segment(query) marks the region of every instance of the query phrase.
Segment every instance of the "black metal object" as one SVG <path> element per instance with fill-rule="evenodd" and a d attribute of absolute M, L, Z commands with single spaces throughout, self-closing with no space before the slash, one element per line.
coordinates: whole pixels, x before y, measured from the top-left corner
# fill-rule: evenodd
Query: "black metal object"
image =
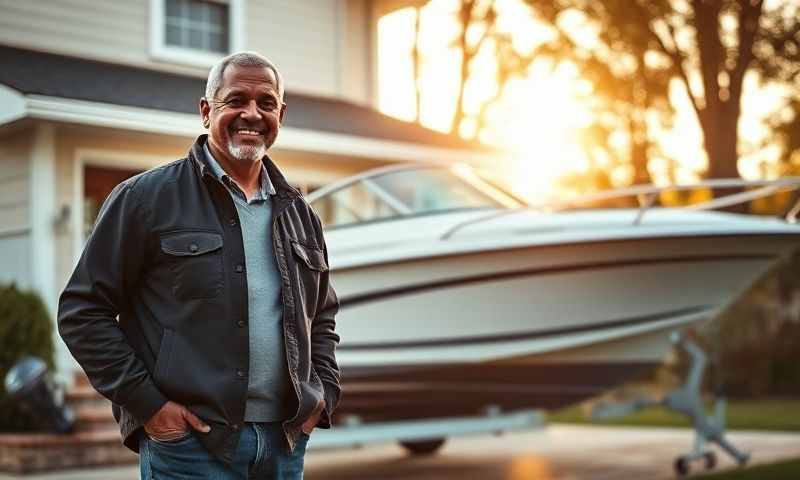
<path fill-rule="evenodd" d="M 47 367 L 43 361 L 36 357 L 24 357 L 11 368 L 5 378 L 5 389 L 11 401 L 17 403 L 30 413 L 39 423 L 45 429 L 59 433 L 69 433 L 73 430 L 74 422 L 74 414 L 70 409 L 57 400 L 54 386 L 47 374 Z"/>

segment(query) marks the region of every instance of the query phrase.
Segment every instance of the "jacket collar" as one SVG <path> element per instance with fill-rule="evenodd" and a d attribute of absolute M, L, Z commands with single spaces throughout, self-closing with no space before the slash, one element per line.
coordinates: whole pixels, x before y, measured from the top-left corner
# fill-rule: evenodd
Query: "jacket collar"
<path fill-rule="evenodd" d="M 296 198 L 301 196 L 302 194 L 288 183 L 283 175 L 268 155 L 265 155 L 262 161 L 275 188 L 277 197 L 289 203 Z M 191 161 L 195 164 L 203 178 L 207 176 L 216 179 L 202 147 L 206 144 L 208 137 L 207 133 L 198 137 L 190 149 L 188 155 Z"/>

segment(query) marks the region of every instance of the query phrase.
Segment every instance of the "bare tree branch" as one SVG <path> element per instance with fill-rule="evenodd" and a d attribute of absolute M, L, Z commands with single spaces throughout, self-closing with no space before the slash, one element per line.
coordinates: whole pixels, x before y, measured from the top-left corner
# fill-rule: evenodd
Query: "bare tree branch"
<path fill-rule="evenodd" d="M 739 16 L 738 33 L 738 50 L 739 54 L 736 65 L 730 73 L 730 80 L 731 98 L 739 98 L 742 87 L 743 79 L 747 69 L 754 57 L 753 46 L 757 38 L 759 22 L 763 11 L 763 1 L 759 0 L 752 2 L 745 0 L 740 1 L 741 8 Z"/>
<path fill-rule="evenodd" d="M 457 134 L 461 124 L 465 117 L 463 101 L 465 89 L 470 73 L 470 66 L 472 61 L 479 51 L 483 43 L 487 37 L 487 32 L 493 30 L 496 17 L 494 13 L 495 4 L 495 0 L 492 0 L 489 6 L 489 11 L 491 14 L 487 19 L 487 24 L 486 29 L 474 47 L 470 48 L 467 38 L 467 34 L 472 21 L 477 4 L 476 0 L 462 0 L 458 15 L 461 25 L 461 29 L 457 40 L 461 53 L 461 64 L 459 74 L 459 84 L 454 114 L 451 121 L 450 130 L 451 133 Z"/>
<path fill-rule="evenodd" d="M 703 111 L 700 107 L 691 87 L 689 78 L 684 66 L 685 57 L 678 47 L 675 38 L 674 29 L 671 25 L 667 24 L 667 28 L 673 45 L 675 46 L 675 51 L 668 48 L 659 34 L 655 30 L 652 25 L 648 25 L 648 29 L 654 39 L 662 52 L 672 60 L 672 64 L 685 86 L 689 99 L 698 118 L 702 119 Z"/>
<path fill-rule="evenodd" d="M 415 111 L 416 121 L 419 123 L 421 119 L 421 98 L 422 94 L 421 69 L 421 54 L 419 46 L 420 40 L 421 12 L 421 7 L 415 7 L 415 13 L 414 40 L 412 52 L 413 75 L 415 91 Z"/>
<path fill-rule="evenodd" d="M 486 27 L 478 40 L 472 49 L 470 49 L 470 57 L 472 58 L 478 54 L 482 46 L 488 37 L 489 38 L 494 32 L 496 23 L 495 0 L 492 0 L 488 8 L 488 14 L 486 18 Z"/>
<path fill-rule="evenodd" d="M 696 43 L 699 55 L 701 76 L 703 85 L 704 110 L 719 108 L 721 102 L 718 78 L 722 65 L 722 46 L 719 34 L 720 23 L 721 1 L 692 0 L 692 4 L 694 12 Z"/>

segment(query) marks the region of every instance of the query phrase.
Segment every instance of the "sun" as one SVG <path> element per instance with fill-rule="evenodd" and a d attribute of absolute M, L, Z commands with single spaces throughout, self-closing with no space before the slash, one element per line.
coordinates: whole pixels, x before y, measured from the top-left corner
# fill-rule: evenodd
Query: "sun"
<path fill-rule="evenodd" d="M 581 133 L 592 121 L 592 114 L 587 105 L 581 102 L 578 95 L 581 85 L 579 74 L 570 64 L 563 63 L 553 71 L 545 61 L 534 65 L 530 78 L 510 82 L 503 100 L 491 111 L 494 127 L 487 135 L 487 141 L 504 146 L 513 152 L 513 161 L 510 167 L 511 187 L 515 193 L 534 202 L 543 201 L 557 195 L 556 180 L 567 173 L 585 171 L 590 165 L 587 155 L 579 138 Z"/>
<path fill-rule="evenodd" d="M 512 161 L 505 165 L 498 165 L 498 176 L 507 178 L 506 184 L 519 196 L 537 202 L 555 196 L 556 179 L 566 173 L 587 169 L 588 161 L 578 137 L 580 133 L 592 120 L 587 106 L 578 100 L 580 89 L 586 86 L 574 65 L 561 61 L 555 68 L 552 61 L 541 60 L 533 63 L 526 78 L 513 79 L 506 84 L 503 94 L 488 112 L 487 129 L 480 134 L 481 142 L 510 150 Z M 412 8 L 401 9 L 381 18 L 378 23 L 380 111 L 410 121 L 417 119 L 426 127 L 446 132 L 449 128 L 458 86 L 453 72 L 458 70 L 459 58 L 451 43 L 456 23 L 445 20 L 452 16 L 452 5 L 441 1 L 431 3 L 421 10 L 423 27 L 429 27 L 434 21 L 436 28 L 422 28 L 421 46 L 424 50 L 424 65 L 420 73 L 425 86 L 421 111 L 417 112 L 414 98 L 413 69 L 410 54 L 413 43 L 413 29 L 417 12 Z M 475 114 L 485 97 L 497 91 L 492 58 L 484 56 L 476 59 L 464 99 L 467 115 Z"/>

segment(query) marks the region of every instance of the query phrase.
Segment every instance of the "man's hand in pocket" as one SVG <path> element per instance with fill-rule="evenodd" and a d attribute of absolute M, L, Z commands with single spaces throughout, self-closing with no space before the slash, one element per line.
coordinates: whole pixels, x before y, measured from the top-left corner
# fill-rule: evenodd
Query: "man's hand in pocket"
<path fill-rule="evenodd" d="M 185 407 L 172 401 L 167 401 L 158 412 L 145 423 L 144 427 L 146 434 L 155 440 L 168 442 L 176 440 L 186 435 L 190 427 L 206 434 L 211 428 L 203 422 Z"/>
<path fill-rule="evenodd" d="M 326 405 L 325 400 L 323 399 L 318 402 L 316 409 L 312 413 L 309 418 L 305 421 L 301 427 L 302 431 L 308 435 L 310 435 L 313 431 L 313 430 L 319 422 L 320 419 Z"/>

